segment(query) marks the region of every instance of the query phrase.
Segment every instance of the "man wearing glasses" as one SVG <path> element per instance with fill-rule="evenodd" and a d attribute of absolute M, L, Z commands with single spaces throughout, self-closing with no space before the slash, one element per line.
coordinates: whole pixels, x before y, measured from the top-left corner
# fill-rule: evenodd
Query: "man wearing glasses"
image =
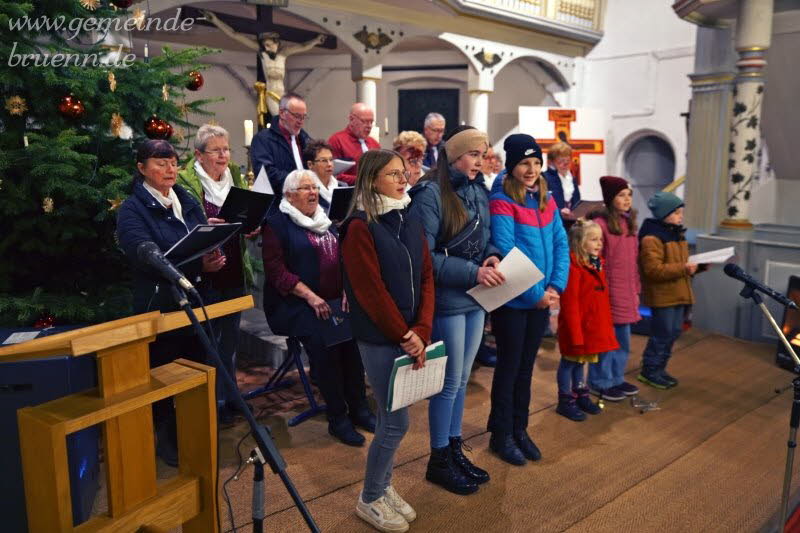
<path fill-rule="evenodd" d="M 427 147 L 422 165 L 431 169 L 437 166 L 438 155 L 438 151 L 444 144 L 442 140 L 445 130 L 446 124 L 445 119 L 440 113 L 431 112 L 425 117 L 424 124 L 423 133 L 427 143 Z"/>
<path fill-rule="evenodd" d="M 256 175 L 264 168 L 266 172 L 276 196 L 280 198 L 286 176 L 292 171 L 305 169 L 301 154 L 310 141 L 310 137 L 302 127 L 308 118 L 306 103 L 302 97 L 294 93 L 288 93 L 281 97 L 279 104 L 279 115 L 273 118 L 268 128 L 262 130 L 253 138 L 251 148 L 251 156 L 253 169 Z M 278 201 L 272 204 L 277 205 Z"/>
<path fill-rule="evenodd" d="M 374 111 L 367 105 L 363 103 L 354 103 L 350 110 L 347 126 L 342 130 L 331 135 L 328 142 L 332 149 L 334 158 L 351 161 L 357 163 L 363 153 L 369 150 L 380 149 L 379 143 L 374 139 L 370 135 L 374 122 Z M 338 179 L 345 182 L 349 185 L 355 184 L 357 164 L 336 175 Z"/>

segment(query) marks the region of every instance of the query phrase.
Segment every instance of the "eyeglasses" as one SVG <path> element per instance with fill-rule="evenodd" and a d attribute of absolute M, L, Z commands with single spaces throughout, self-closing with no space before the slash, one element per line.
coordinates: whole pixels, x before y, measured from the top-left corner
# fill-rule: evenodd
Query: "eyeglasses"
<path fill-rule="evenodd" d="M 324 164 L 328 164 L 333 162 L 335 160 L 332 158 L 322 158 L 320 159 L 314 159 L 313 162 L 315 163 Z"/>
<path fill-rule="evenodd" d="M 374 124 L 374 118 L 372 119 L 366 120 L 359 117 L 355 115 L 352 115 L 353 117 L 363 124 L 368 125 Z"/>
<path fill-rule="evenodd" d="M 445 129 L 443 128 L 437 128 L 427 127 L 425 128 L 429 130 L 432 132 L 439 134 L 443 134 L 445 131 Z"/>
<path fill-rule="evenodd" d="M 395 170 L 390 172 L 385 173 L 384 175 L 392 178 L 395 183 L 399 183 L 403 181 L 403 180 L 408 181 L 411 173 L 407 171 Z"/>
<path fill-rule="evenodd" d="M 318 185 L 305 185 L 307 186 L 302 186 L 295 189 L 295 191 L 302 191 L 307 193 L 310 192 L 318 192 L 320 188 L 319 187 Z"/>
<path fill-rule="evenodd" d="M 203 153 L 219 156 L 225 154 L 230 154 L 231 152 L 230 148 L 223 148 L 221 149 L 207 150 Z"/>
<path fill-rule="evenodd" d="M 293 112 L 286 108 L 282 110 L 284 110 L 297 120 L 299 121 L 303 121 L 308 119 L 310 115 L 306 114 L 302 114 Z"/>
<path fill-rule="evenodd" d="M 407 159 L 407 161 L 410 165 L 417 166 L 421 165 L 423 161 L 423 158 L 415 158 L 411 159 Z"/>

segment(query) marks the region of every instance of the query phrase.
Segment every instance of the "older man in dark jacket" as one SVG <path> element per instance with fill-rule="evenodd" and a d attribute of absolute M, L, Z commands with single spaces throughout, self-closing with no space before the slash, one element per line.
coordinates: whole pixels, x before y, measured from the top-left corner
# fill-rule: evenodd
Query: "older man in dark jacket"
<path fill-rule="evenodd" d="M 287 93 L 281 98 L 279 106 L 279 115 L 272 120 L 269 128 L 262 130 L 253 138 L 251 148 L 251 159 L 254 172 L 257 176 L 262 167 L 265 169 L 275 194 L 279 198 L 282 193 L 283 184 L 287 175 L 294 170 L 302 170 L 304 166 L 302 158 L 303 152 L 311 137 L 303 129 L 303 125 L 308 116 L 306 103 L 302 97 L 294 93 Z M 272 204 L 277 205 L 278 201 Z"/>

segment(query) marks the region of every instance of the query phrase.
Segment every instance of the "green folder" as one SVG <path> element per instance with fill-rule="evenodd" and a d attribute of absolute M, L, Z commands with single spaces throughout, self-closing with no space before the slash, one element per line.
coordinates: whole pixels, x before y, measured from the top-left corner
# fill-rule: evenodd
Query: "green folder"
<path fill-rule="evenodd" d="M 391 412 L 436 394 L 442 390 L 447 357 L 443 341 L 439 341 L 426 347 L 426 366 L 416 371 L 410 369 L 415 359 L 406 354 L 395 359 L 390 378 L 387 406 L 387 412 Z M 395 394 L 396 384 L 407 387 L 403 390 L 398 390 L 399 394 Z M 394 406 L 397 395 L 398 406 Z"/>

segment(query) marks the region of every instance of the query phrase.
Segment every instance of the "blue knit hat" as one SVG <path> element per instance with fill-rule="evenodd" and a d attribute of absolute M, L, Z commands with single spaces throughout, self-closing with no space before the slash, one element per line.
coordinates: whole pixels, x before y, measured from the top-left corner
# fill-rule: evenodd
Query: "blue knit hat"
<path fill-rule="evenodd" d="M 532 136 L 525 134 L 512 134 L 505 139 L 504 144 L 504 149 L 506 157 L 505 167 L 508 174 L 510 176 L 514 168 L 520 161 L 529 157 L 536 157 L 543 163 L 542 153 L 540 147 Z"/>
<path fill-rule="evenodd" d="M 684 206 L 684 201 L 674 194 L 669 192 L 660 191 L 648 200 L 648 208 L 652 211 L 653 217 L 660 220 L 663 219 L 680 207 Z"/>

